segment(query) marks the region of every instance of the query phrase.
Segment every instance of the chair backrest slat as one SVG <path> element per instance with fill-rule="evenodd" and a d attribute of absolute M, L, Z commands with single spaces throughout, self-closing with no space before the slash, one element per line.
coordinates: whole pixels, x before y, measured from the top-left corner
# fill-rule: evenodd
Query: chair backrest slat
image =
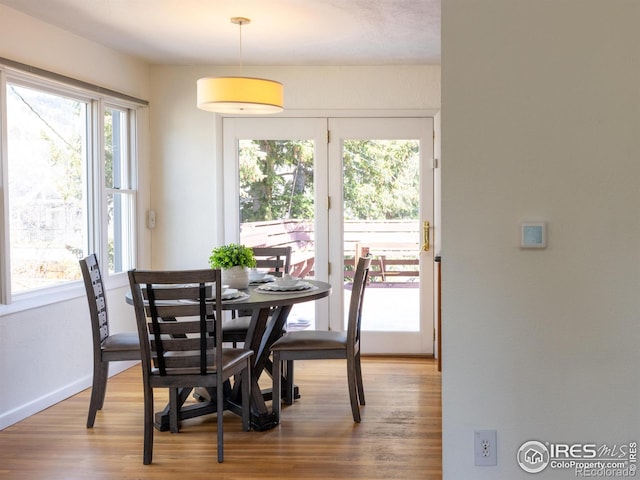
<path fill-rule="evenodd" d="M 156 300 L 182 300 L 192 298 L 195 302 L 199 298 L 200 290 L 200 285 L 188 285 L 172 286 L 158 285 L 154 290 L 154 295 Z M 212 297 L 212 285 L 205 285 L 207 299 Z M 147 299 L 147 291 L 146 288 L 143 292 L 143 298 Z"/>
<path fill-rule="evenodd" d="M 200 348 L 200 337 L 196 338 L 174 338 L 168 335 L 165 339 L 164 337 L 162 343 L 164 350 L 174 352 L 172 355 L 176 352 L 199 352 Z M 215 347 L 214 337 L 204 338 L 207 343 L 206 350 L 213 350 Z M 151 345 L 152 350 L 156 351 L 155 340 L 152 336 Z"/>
<path fill-rule="evenodd" d="M 194 370 L 200 371 L 201 365 L 201 360 L 199 356 L 187 355 L 189 356 L 177 356 L 165 357 L 165 368 L 173 375 L 182 373 L 187 374 L 193 374 Z M 215 373 L 216 369 L 215 364 L 215 353 L 207 353 L 205 362 L 206 366 L 205 373 Z M 183 372 L 178 372 L 175 370 L 180 370 Z"/>
<path fill-rule="evenodd" d="M 201 326 L 199 321 L 180 321 L 179 323 L 174 320 L 164 321 L 161 319 L 158 323 L 159 332 L 164 335 L 194 334 L 198 334 L 201 330 Z M 206 332 L 212 336 L 215 332 L 215 325 L 213 320 L 208 320 L 206 324 Z M 148 325 L 149 333 L 153 335 L 153 326 L 150 322 Z"/>
<path fill-rule="evenodd" d="M 162 318 L 172 317 L 199 316 L 200 306 L 198 301 L 190 299 L 183 299 L 184 304 L 163 304 L 159 302 L 166 302 L 165 300 L 159 301 L 156 298 L 156 306 L 155 306 L 157 315 Z M 214 307 L 212 304 L 206 303 L 207 315 L 213 315 Z M 146 304 L 145 310 L 149 316 L 150 314 L 150 306 Z M 172 302 L 178 301 L 180 299 L 177 299 Z"/>

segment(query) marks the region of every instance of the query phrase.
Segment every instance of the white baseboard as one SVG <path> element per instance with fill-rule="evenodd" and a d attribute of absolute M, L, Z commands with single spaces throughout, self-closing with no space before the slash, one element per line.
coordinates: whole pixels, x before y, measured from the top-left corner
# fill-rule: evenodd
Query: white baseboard
<path fill-rule="evenodd" d="M 0 431 L 18 422 L 76 394 L 92 386 L 92 376 L 86 376 L 59 389 L 42 396 L 36 399 L 31 400 L 24 404 L 10 411 L 6 412 L 0 413 Z M 119 361 L 110 363 L 110 377 L 123 371 L 140 362 L 134 361 Z M 89 405 L 87 404 L 87 410 Z"/>

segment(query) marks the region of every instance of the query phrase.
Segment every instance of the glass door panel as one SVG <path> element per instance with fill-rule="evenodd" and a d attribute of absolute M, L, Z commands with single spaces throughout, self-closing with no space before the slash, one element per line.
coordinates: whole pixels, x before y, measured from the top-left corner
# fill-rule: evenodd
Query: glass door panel
<path fill-rule="evenodd" d="M 368 331 L 420 331 L 419 292 L 419 240 L 420 146 L 418 140 L 391 140 L 360 139 L 343 141 L 343 210 L 345 294 L 344 309 L 346 326 L 350 295 L 350 280 L 357 258 L 368 254 L 372 256 L 372 264 L 369 275 L 368 289 L 376 289 L 368 298 L 376 297 L 376 302 L 366 302 L 363 307 L 362 329 Z M 394 306 L 393 323 L 384 310 L 377 306 L 377 300 Z"/>
<path fill-rule="evenodd" d="M 302 278 L 327 280 L 326 239 L 317 237 L 316 231 L 326 231 L 326 182 L 317 179 L 316 170 L 326 165 L 326 120 L 273 118 L 268 120 L 228 118 L 224 120 L 225 158 L 225 205 L 234 205 L 235 217 L 225 208 L 225 234 L 227 241 L 238 241 L 250 247 L 275 247 L 290 246 L 292 250 L 290 275 Z M 327 328 L 327 301 L 303 303 L 295 306 L 289 316 L 287 330 Z M 235 159 L 235 168 L 230 159 Z M 230 187 L 236 185 L 234 193 Z"/>
<path fill-rule="evenodd" d="M 291 247 L 292 253 L 289 274 L 294 277 L 314 279 L 315 247 L 314 156 L 314 140 L 257 140 L 241 139 L 239 143 L 239 196 L 240 218 L 240 242 L 251 247 Z M 287 330 L 315 328 L 315 315 L 313 303 L 295 305 L 288 319 Z"/>
<path fill-rule="evenodd" d="M 364 353 L 387 354 L 433 354 L 433 254 L 422 249 L 421 226 L 427 221 L 433 224 L 433 174 L 432 169 L 433 147 L 433 119 L 423 118 L 330 118 L 329 170 L 342 172 L 342 182 L 330 182 L 330 197 L 340 208 L 330 209 L 330 264 L 340 266 L 332 270 L 330 280 L 334 288 L 331 306 L 332 329 L 345 329 L 350 295 L 351 277 L 357 257 L 368 254 L 372 255 L 372 265 L 363 307 L 362 326 L 362 348 Z"/>

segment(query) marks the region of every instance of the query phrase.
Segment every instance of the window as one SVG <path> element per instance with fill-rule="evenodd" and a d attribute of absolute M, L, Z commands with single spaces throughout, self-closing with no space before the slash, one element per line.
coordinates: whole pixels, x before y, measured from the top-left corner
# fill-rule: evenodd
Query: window
<path fill-rule="evenodd" d="M 6 130 L 0 138 L 6 139 L 6 169 L 2 185 L 6 192 L 5 244 L 10 258 L 2 277 L 9 280 L 3 287 L 3 303 L 10 303 L 13 296 L 62 285 L 81 279 L 78 260 L 92 252 L 98 253 L 105 272 L 112 274 L 126 271 L 134 266 L 135 238 L 135 216 L 134 153 L 135 110 L 133 106 L 91 93 L 21 76 L 7 76 L 3 86 L 5 90 Z"/>
<path fill-rule="evenodd" d="M 105 141 L 104 162 L 104 185 L 106 194 L 107 242 L 108 273 L 117 273 L 126 271 L 134 265 L 135 244 L 133 230 L 135 215 L 135 191 L 132 184 L 133 175 L 129 152 L 130 115 L 128 111 L 115 107 L 107 107 L 104 112 L 104 137 Z"/>

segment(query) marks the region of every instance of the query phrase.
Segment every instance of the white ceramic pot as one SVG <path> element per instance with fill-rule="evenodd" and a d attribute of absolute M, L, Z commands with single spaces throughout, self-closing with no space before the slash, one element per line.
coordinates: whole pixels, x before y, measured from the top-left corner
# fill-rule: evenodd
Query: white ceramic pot
<path fill-rule="evenodd" d="M 229 286 L 230 288 L 243 289 L 247 288 L 249 283 L 249 267 L 235 266 L 226 269 L 222 269 L 221 276 L 222 274 L 222 283 Z"/>

